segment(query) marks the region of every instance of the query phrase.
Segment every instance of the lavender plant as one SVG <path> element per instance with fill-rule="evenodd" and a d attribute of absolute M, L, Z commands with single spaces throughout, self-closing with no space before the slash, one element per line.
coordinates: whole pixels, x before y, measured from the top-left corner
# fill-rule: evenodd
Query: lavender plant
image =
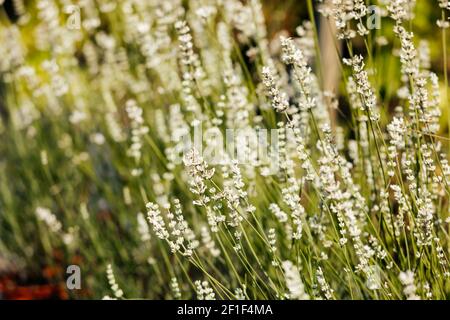
<path fill-rule="evenodd" d="M 268 34 L 261 0 L 166 0 L 83 1 L 61 0 L 39 0 L 27 2 L 14 0 L 15 19 L 0 5 L 0 137 L 0 247 L 3 255 L 23 268 L 22 272 L 38 272 L 46 266 L 80 264 L 85 291 L 70 291 L 71 297 L 177 299 L 446 299 L 450 298 L 449 110 L 447 49 L 449 1 L 416 1 L 306 0 L 303 5 L 309 17 L 292 34 L 279 37 Z M 320 33 L 336 30 L 331 46 L 341 71 L 340 82 L 332 92 L 323 87 L 328 75 Z M 433 34 L 421 32 L 416 12 L 425 6 L 437 14 L 430 27 Z M 442 37 L 433 48 L 429 42 L 439 30 Z"/>

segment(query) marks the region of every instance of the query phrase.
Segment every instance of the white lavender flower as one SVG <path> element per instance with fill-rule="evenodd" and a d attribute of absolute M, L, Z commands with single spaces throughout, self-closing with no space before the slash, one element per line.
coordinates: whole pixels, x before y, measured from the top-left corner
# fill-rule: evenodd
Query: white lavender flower
<path fill-rule="evenodd" d="M 162 216 L 158 205 L 154 203 L 147 203 L 146 206 L 148 211 L 147 212 L 147 218 L 155 233 L 160 239 L 168 239 L 169 235 L 169 232 L 167 231 L 165 222 Z"/>
<path fill-rule="evenodd" d="M 319 284 L 320 289 L 327 300 L 333 299 L 333 292 L 334 292 L 329 285 L 325 278 L 321 267 L 318 267 L 316 274 L 318 284 Z"/>
<path fill-rule="evenodd" d="M 271 203 L 269 207 L 269 209 L 280 222 L 283 223 L 287 221 L 288 219 L 288 215 L 283 211 L 280 208 L 276 203 Z"/>
<path fill-rule="evenodd" d="M 311 69 L 308 65 L 306 58 L 302 51 L 296 46 L 292 39 L 288 38 L 281 38 L 282 54 L 282 59 L 284 63 L 288 65 L 292 65 L 294 69 L 293 73 L 295 78 L 298 82 L 301 93 L 301 97 L 299 101 L 299 106 L 300 110 L 307 110 L 311 109 L 316 105 L 316 101 L 312 94 L 312 86 L 314 81 L 311 74 L 312 73 Z"/>
<path fill-rule="evenodd" d="M 343 60 L 345 64 L 351 66 L 353 71 L 354 82 L 356 85 L 356 90 L 360 96 L 361 102 L 361 108 L 369 113 L 370 117 L 372 121 L 379 121 L 379 115 L 377 109 L 376 111 L 377 101 L 376 96 L 370 83 L 368 77 L 367 71 L 363 70 L 365 66 L 362 55 L 357 55 L 350 59 L 345 59 Z"/>
<path fill-rule="evenodd" d="M 403 287 L 403 292 L 408 300 L 419 300 L 420 298 L 416 293 L 417 288 L 415 284 L 415 276 L 413 271 L 409 270 L 404 272 L 400 272 L 399 277 L 400 282 L 403 284 L 404 288 Z"/>
<path fill-rule="evenodd" d="M 288 298 L 294 300 L 309 300 L 309 295 L 305 292 L 304 285 L 301 279 L 298 269 L 291 261 L 287 260 L 282 262 L 283 269 L 285 274 L 286 285 L 289 291 Z"/>
<path fill-rule="evenodd" d="M 204 281 L 197 280 L 195 283 L 197 295 L 197 299 L 200 300 L 215 300 L 215 294 L 213 290 L 209 285 L 208 281 Z"/>
<path fill-rule="evenodd" d="M 403 149 L 405 145 L 405 138 L 404 136 L 406 132 L 406 129 L 403 118 L 400 118 L 394 117 L 391 123 L 387 125 L 387 129 L 391 138 L 390 143 L 394 146 L 399 149 Z"/>
<path fill-rule="evenodd" d="M 139 161 L 141 158 L 141 151 L 143 142 L 142 141 L 142 137 L 146 135 L 149 131 L 148 127 L 144 125 L 143 110 L 138 106 L 134 100 L 128 100 L 126 104 L 126 110 L 131 123 L 131 145 L 128 151 L 129 156 L 135 159 L 135 161 Z"/>
<path fill-rule="evenodd" d="M 180 290 L 178 281 L 176 277 L 172 277 L 170 283 L 171 291 L 172 289 L 173 298 L 177 300 L 181 299 L 181 292 Z"/>
<path fill-rule="evenodd" d="M 220 249 L 217 248 L 215 242 L 212 238 L 207 226 L 202 226 L 201 229 L 201 239 L 202 243 L 205 247 L 211 254 L 214 257 L 218 257 L 221 253 Z"/>
<path fill-rule="evenodd" d="M 42 207 L 37 207 L 35 211 L 36 215 L 39 220 L 43 221 L 52 232 L 56 233 L 60 232 L 62 228 L 62 224 L 61 223 L 57 218 L 50 210 L 50 209 Z"/>
<path fill-rule="evenodd" d="M 286 93 L 280 91 L 276 82 L 276 80 L 272 70 L 268 67 L 263 67 L 262 72 L 263 82 L 266 88 L 266 91 L 274 109 L 279 112 L 283 112 L 289 108 L 289 102 Z"/>
<path fill-rule="evenodd" d="M 107 266 L 107 270 L 106 270 L 108 282 L 115 297 L 120 299 L 121 298 L 123 297 L 123 293 L 122 289 L 120 289 L 116 281 L 114 273 L 111 264 L 108 264 Z"/>
<path fill-rule="evenodd" d="M 141 239 L 144 242 L 149 241 L 151 238 L 150 232 L 149 231 L 149 227 L 146 220 L 144 216 L 140 211 L 137 215 L 138 229 Z"/>

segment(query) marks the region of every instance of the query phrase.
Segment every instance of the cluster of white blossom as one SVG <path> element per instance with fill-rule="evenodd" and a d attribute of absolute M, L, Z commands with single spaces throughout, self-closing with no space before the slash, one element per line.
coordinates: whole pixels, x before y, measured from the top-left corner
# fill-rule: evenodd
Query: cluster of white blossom
<path fill-rule="evenodd" d="M 343 59 L 344 63 L 352 68 L 353 72 L 354 82 L 356 86 L 356 91 L 359 95 L 361 100 L 361 106 L 362 110 L 367 111 L 371 120 L 374 121 L 379 121 L 379 114 L 377 108 L 377 99 L 369 80 L 367 71 L 365 69 L 364 59 L 361 55 L 357 55 L 350 59 Z"/>
<path fill-rule="evenodd" d="M 210 284 L 206 281 L 202 281 L 199 280 L 195 281 L 195 282 L 197 297 L 198 300 L 215 300 L 215 294 L 213 290 L 209 285 Z"/>
<path fill-rule="evenodd" d="M 123 292 L 117 284 L 113 269 L 111 264 L 109 264 L 108 263 L 106 272 L 107 276 L 107 279 L 112 291 L 113 291 L 114 296 L 119 299 L 123 297 Z"/>
<path fill-rule="evenodd" d="M 176 277 L 172 277 L 170 283 L 171 291 L 172 289 L 173 298 L 177 300 L 181 299 L 181 290 L 180 290 L 178 281 Z"/>
<path fill-rule="evenodd" d="M 401 282 L 404 287 L 403 292 L 408 300 L 419 300 L 420 298 L 416 293 L 417 288 L 415 284 L 414 273 L 413 271 L 409 270 L 405 272 L 400 272 L 399 277 L 400 282 Z"/>
<path fill-rule="evenodd" d="M 140 160 L 142 155 L 142 150 L 141 152 L 143 142 L 142 141 L 144 136 L 149 132 L 149 128 L 144 124 L 143 111 L 137 104 L 135 100 L 128 100 L 126 104 L 126 109 L 131 125 L 131 144 L 128 150 L 128 155 L 134 159 L 137 164 Z M 136 168 L 132 170 L 132 175 L 140 175 L 142 169 Z"/>
<path fill-rule="evenodd" d="M 330 287 L 324 276 L 323 271 L 321 267 L 318 267 L 316 274 L 317 281 L 319 285 L 320 289 L 327 300 L 333 299 L 333 294 L 334 290 Z"/>
<path fill-rule="evenodd" d="M 38 219 L 44 222 L 51 231 L 56 233 L 62 230 L 62 226 L 61 222 L 57 219 L 57 218 L 50 210 L 50 209 L 42 207 L 37 207 L 35 212 Z"/>
<path fill-rule="evenodd" d="M 285 275 L 286 286 L 287 286 L 289 293 L 287 296 L 288 299 L 297 300 L 309 300 L 309 295 L 305 291 L 303 282 L 302 282 L 298 268 L 290 261 L 286 259 L 282 264 Z"/>
<path fill-rule="evenodd" d="M 198 247 L 199 243 L 196 238 L 195 234 L 189 226 L 184 217 L 180 203 L 178 199 L 173 199 L 174 206 L 174 210 L 171 210 L 170 203 L 165 205 L 167 223 L 162 215 L 158 205 L 154 203 L 147 203 L 148 215 L 148 221 L 152 226 L 155 233 L 161 240 L 166 240 L 172 253 L 178 252 L 184 256 L 189 257 L 193 255 L 193 251 Z"/>
<path fill-rule="evenodd" d="M 289 107 L 289 102 L 286 93 L 280 91 L 278 86 L 273 72 L 270 67 L 263 67 L 262 72 L 263 82 L 267 90 L 266 90 L 271 101 L 273 107 L 276 111 L 281 112 L 286 111 Z"/>

